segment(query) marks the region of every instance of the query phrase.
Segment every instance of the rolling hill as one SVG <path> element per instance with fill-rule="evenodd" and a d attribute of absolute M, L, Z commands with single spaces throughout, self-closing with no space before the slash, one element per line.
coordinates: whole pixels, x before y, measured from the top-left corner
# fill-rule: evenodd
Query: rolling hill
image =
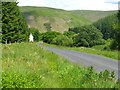
<path fill-rule="evenodd" d="M 91 22 L 95 22 L 100 19 L 111 15 L 117 13 L 117 11 L 98 11 L 84 10 L 75 10 L 72 12 L 78 15 L 82 16 L 87 19 L 91 21 Z"/>
<path fill-rule="evenodd" d="M 50 30 L 59 32 L 63 33 L 63 32 L 68 30 L 69 28 L 74 27 L 86 25 L 91 24 L 93 22 L 98 20 L 102 18 L 110 15 L 116 13 L 116 11 L 94 11 L 80 10 L 68 11 L 60 9 L 57 9 L 45 7 L 37 7 L 27 6 L 23 6 L 25 7 L 20 7 L 21 12 L 24 14 L 27 20 L 28 25 L 30 25 L 30 27 L 36 28 L 41 32 L 45 32 Z"/>
<path fill-rule="evenodd" d="M 24 14 L 27 20 L 28 24 L 32 27 L 34 27 L 38 29 L 42 32 L 46 32 L 47 31 L 47 27 L 51 27 L 51 30 L 61 32 L 61 33 L 68 30 L 69 27 L 81 26 L 83 25 L 90 24 L 91 22 L 83 17 L 79 15 L 77 15 L 69 11 L 62 10 L 58 9 L 49 8 L 41 7 L 30 7 L 26 6 L 28 7 L 22 7 L 20 8 L 22 13 Z"/>

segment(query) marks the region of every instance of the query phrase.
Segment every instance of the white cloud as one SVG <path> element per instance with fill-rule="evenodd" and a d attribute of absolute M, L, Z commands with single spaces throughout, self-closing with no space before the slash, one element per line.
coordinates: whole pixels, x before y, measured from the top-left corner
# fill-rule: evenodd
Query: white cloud
<path fill-rule="evenodd" d="M 84 10 L 118 10 L 118 4 L 106 3 L 107 2 L 117 2 L 120 0 L 35 0 L 37 1 L 33 0 L 16 0 L 20 3 L 17 5 L 22 6 L 41 6 L 50 7 L 63 9 L 68 10 L 77 10 L 75 9 Z"/>

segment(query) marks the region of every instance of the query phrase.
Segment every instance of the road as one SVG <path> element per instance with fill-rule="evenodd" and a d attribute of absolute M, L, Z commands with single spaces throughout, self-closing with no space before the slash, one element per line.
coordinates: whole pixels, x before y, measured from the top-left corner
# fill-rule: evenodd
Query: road
<path fill-rule="evenodd" d="M 112 72 L 113 71 L 115 71 L 116 77 L 117 79 L 118 77 L 118 60 L 113 60 L 109 58 L 104 57 L 92 54 L 82 53 L 84 52 L 79 52 L 71 50 L 66 50 L 54 48 L 46 46 L 43 48 L 47 48 L 46 49 L 51 51 L 63 57 L 72 62 L 86 66 L 93 66 L 95 70 L 99 72 L 100 71 L 104 71 L 106 69 Z"/>

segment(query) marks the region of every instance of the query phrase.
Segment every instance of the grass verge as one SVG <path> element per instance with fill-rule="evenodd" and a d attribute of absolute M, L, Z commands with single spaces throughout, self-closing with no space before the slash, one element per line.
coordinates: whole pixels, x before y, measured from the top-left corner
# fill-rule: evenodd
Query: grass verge
<path fill-rule="evenodd" d="M 45 49 L 38 47 L 36 43 L 21 43 L 19 44 L 3 45 L 2 60 L 2 84 L 3 88 L 117 88 L 119 83 L 114 80 L 114 73 L 111 73 L 106 70 L 104 72 L 96 73 L 92 67 L 87 68 L 81 67 L 83 66 L 78 66 L 69 62 L 63 58 Z"/>

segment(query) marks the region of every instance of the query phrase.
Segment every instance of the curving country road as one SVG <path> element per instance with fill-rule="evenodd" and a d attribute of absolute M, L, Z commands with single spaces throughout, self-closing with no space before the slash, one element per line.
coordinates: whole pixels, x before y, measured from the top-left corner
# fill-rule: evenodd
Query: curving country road
<path fill-rule="evenodd" d="M 100 71 L 104 71 L 106 69 L 112 72 L 113 71 L 115 71 L 116 75 L 116 78 L 118 78 L 118 60 L 113 60 L 109 58 L 104 57 L 92 54 L 88 54 L 81 52 L 79 52 L 71 50 L 65 50 L 49 47 L 47 46 L 43 47 L 63 57 L 70 61 L 72 61 L 72 62 L 86 66 L 92 66 L 96 69 L 94 70 Z"/>

